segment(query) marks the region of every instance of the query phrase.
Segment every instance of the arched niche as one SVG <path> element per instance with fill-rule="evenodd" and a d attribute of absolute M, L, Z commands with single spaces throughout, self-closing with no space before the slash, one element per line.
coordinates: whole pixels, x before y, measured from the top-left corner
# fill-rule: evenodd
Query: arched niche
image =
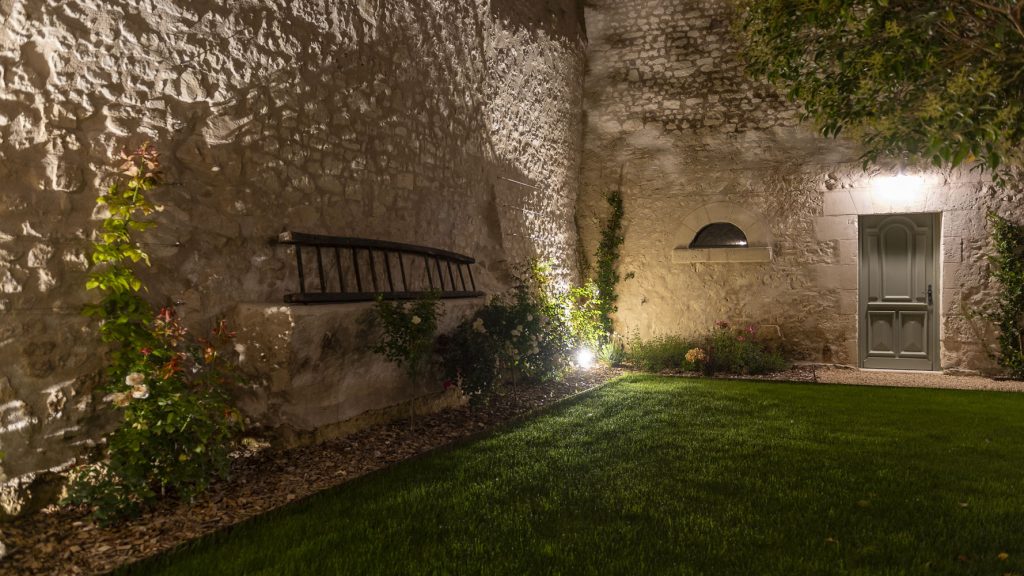
<path fill-rule="evenodd" d="M 714 262 L 768 262 L 772 260 L 770 232 L 762 216 L 742 206 L 727 202 L 716 202 L 699 207 L 684 218 L 677 230 L 674 240 L 673 261 L 679 263 Z M 721 238 L 734 240 L 734 244 L 729 246 L 702 247 L 700 242 L 694 243 L 702 232 L 706 234 L 713 232 L 721 234 Z M 747 243 L 742 245 L 735 241 L 739 237 L 730 231 L 730 227 L 720 225 L 731 225 L 740 230 Z"/>

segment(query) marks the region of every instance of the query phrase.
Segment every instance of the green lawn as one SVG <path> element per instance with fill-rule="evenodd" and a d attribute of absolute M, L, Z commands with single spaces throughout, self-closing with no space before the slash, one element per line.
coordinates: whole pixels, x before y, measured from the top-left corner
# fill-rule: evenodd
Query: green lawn
<path fill-rule="evenodd" d="M 987 393 L 677 379 L 648 376 L 630 376 L 492 436 L 401 465 L 300 502 L 131 570 L 141 574 L 682 574 L 747 575 L 856 574 L 1024 574 L 1024 395 Z"/>

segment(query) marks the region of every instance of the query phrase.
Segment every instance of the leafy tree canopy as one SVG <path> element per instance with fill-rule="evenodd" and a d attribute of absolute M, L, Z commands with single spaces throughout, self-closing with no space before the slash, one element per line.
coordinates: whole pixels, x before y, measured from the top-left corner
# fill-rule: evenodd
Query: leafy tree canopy
<path fill-rule="evenodd" d="M 747 41 L 748 66 L 753 73 L 776 84 L 802 105 L 827 137 L 849 132 L 866 144 L 865 164 L 884 158 L 922 158 L 937 166 L 955 167 L 969 162 L 998 173 L 1005 164 L 1020 166 L 1024 151 L 1024 0 L 741 0 L 740 28 Z"/>

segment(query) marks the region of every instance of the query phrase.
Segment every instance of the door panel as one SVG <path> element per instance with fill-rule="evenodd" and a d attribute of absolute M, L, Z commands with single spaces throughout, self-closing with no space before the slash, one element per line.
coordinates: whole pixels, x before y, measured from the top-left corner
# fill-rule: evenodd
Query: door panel
<path fill-rule="evenodd" d="M 910 301 L 912 288 L 912 270 L 910 264 L 910 230 L 901 222 L 895 222 L 880 228 L 881 242 L 880 256 L 881 260 L 881 273 L 882 293 L 874 295 L 878 299 L 889 302 L 902 301 Z"/>
<path fill-rule="evenodd" d="M 929 300 L 929 287 L 935 293 L 939 293 L 937 285 L 938 223 L 936 214 L 901 214 L 880 216 L 865 216 L 860 219 L 861 246 L 860 315 L 861 365 L 868 368 L 935 370 L 938 366 L 936 303 Z"/>
<path fill-rule="evenodd" d="M 928 353 L 928 336 L 927 323 L 929 314 L 925 312 L 903 311 L 899 313 L 900 319 L 900 353 L 902 357 L 926 358 Z"/>
<path fill-rule="evenodd" d="M 878 356 L 895 357 L 894 336 L 896 332 L 895 327 L 896 316 L 895 312 L 869 312 L 868 317 L 869 329 L 868 333 L 870 337 L 869 342 L 869 353 Z"/>

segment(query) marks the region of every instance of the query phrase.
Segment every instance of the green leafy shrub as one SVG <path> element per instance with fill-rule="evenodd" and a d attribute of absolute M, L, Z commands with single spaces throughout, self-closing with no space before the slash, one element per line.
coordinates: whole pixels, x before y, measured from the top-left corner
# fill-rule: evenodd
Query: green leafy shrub
<path fill-rule="evenodd" d="M 560 377 L 572 366 L 575 352 L 582 349 L 596 351 L 607 338 L 601 315 L 601 302 L 595 282 L 588 282 L 580 286 L 559 287 L 553 280 L 551 263 L 533 261 L 520 271 L 521 283 L 508 293 L 496 297 L 460 325 L 451 334 L 440 337 L 439 342 L 446 382 L 457 384 L 470 395 L 478 395 L 500 384 L 516 384 L 543 382 Z"/>
<path fill-rule="evenodd" d="M 378 297 L 375 308 L 375 314 L 383 330 L 382 340 L 372 349 L 377 353 L 384 355 L 387 359 L 404 368 L 409 376 L 414 379 L 422 375 L 434 356 L 438 321 L 441 314 L 438 294 L 432 294 L 424 298 L 405 303 L 390 302 Z"/>
<path fill-rule="evenodd" d="M 574 348 L 583 348 L 597 350 L 608 337 L 602 313 L 604 304 L 600 296 L 600 291 L 595 281 L 587 281 L 579 286 L 558 287 L 552 279 L 552 264 L 548 261 L 534 261 L 529 263 L 528 273 L 522 284 L 537 300 L 549 318 L 560 318 L 564 321 L 571 344 Z"/>
<path fill-rule="evenodd" d="M 221 321 L 206 339 L 191 336 L 170 307 L 155 313 L 138 292 L 143 288 L 131 265 L 150 261 L 131 234 L 152 227 L 154 223 L 137 221 L 136 216 L 152 214 L 156 209 L 143 195 L 160 184 L 158 156 L 148 145 L 124 157 L 120 180 L 98 199 L 110 209 L 96 240 L 92 258 L 97 267 L 90 275 L 87 287 L 104 293 L 99 305 L 87 307 L 86 314 L 99 319 L 101 338 L 112 346 L 108 368 L 107 400 L 122 412 L 121 423 L 108 437 L 101 461 L 76 468 L 70 475 L 65 503 L 90 506 L 98 519 L 105 522 L 133 515 L 162 496 L 190 498 L 206 489 L 212 479 L 227 474 L 231 442 L 241 426 L 241 417 L 227 402 L 226 384 L 239 378 L 228 359 L 234 334 Z"/>
<path fill-rule="evenodd" d="M 750 326 L 743 330 L 733 329 L 725 322 L 718 322 L 713 330 L 696 338 L 688 339 L 675 335 L 659 335 L 645 341 L 635 334 L 626 342 L 625 361 L 638 370 L 653 372 L 672 370 L 699 372 L 709 375 L 720 373 L 745 374 L 764 374 L 788 369 L 789 364 L 782 350 L 758 336 L 756 327 Z"/>
<path fill-rule="evenodd" d="M 692 342 L 675 335 L 659 335 L 647 340 L 642 339 L 635 333 L 627 341 L 625 347 L 625 361 L 636 369 L 644 371 L 655 372 L 666 370 L 679 370 L 682 366 L 683 359 L 687 351 L 694 347 Z"/>
<path fill-rule="evenodd" d="M 619 339 L 610 339 L 600 346 L 597 357 L 600 362 L 609 366 L 620 366 L 627 361 L 627 353 L 624 345 Z"/>
<path fill-rule="evenodd" d="M 441 338 L 440 345 L 446 377 L 461 386 L 468 394 L 477 395 L 501 383 L 519 384 L 544 381 L 560 377 L 569 367 L 571 362 L 572 342 L 568 325 L 559 314 L 551 314 L 552 308 L 535 292 L 523 285 L 508 294 L 495 297 L 472 317 L 463 322 L 449 335 Z"/>
<path fill-rule="evenodd" d="M 85 306 L 83 313 L 99 321 L 99 332 L 102 340 L 110 345 L 108 374 L 115 380 L 122 378 L 133 364 L 138 363 L 141 350 L 152 346 L 156 341 L 150 327 L 154 316 L 153 308 L 140 294 L 142 284 L 135 274 L 134 265 L 140 262 L 150 265 L 149 258 L 133 237 L 133 232 L 147 231 L 156 225 L 152 222 L 139 220 L 138 216 L 149 216 L 160 209 L 146 198 L 146 194 L 161 184 L 161 175 L 157 152 L 147 145 L 130 154 L 122 153 L 122 163 L 119 167 L 119 179 L 97 198 L 97 203 L 106 207 L 108 213 L 94 237 L 91 259 L 94 265 L 86 283 L 86 290 L 99 290 L 102 294 L 99 304 Z"/>
<path fill-rule="evenodd" d="M 597 284 L 592 281 L 587 281 L 582 286 L 572 287 L 561 295 L 558 302 L 558 306 L 566 318 L 570 335 L 574 346 L 597 350 L 610 338 L 603 320 L 602 311 L 603 304 Z"/>
<path fill-rule="evenodd" d="M 989 313 L 989 317 L 996 325 L 999 331 L 997 360 L 1011 378 L 1024 379 L 1024 226 L 1018 225 L 995 214 L 989 214 L 989 220 L 993 229 L 993 238 L 995 253 L 990 259 L 992 264 L 991 271 L 992 277 L 998 281 L 1000 288 L 994 310 Z"/>
<path fill-rule="evenodd" d="M 749 326 L 744 329 L 733 329 L 726 321 L 717 322 L 714 329 L 697 340 L 697 344 L 683 355 L 682 369 L 689 371 L 699 371 L 707 375 L 719 373 L 746 374 L 762 374 L 786 370 L 790 365 L 782 351 L 759 337 L 755 326 Z"/>

